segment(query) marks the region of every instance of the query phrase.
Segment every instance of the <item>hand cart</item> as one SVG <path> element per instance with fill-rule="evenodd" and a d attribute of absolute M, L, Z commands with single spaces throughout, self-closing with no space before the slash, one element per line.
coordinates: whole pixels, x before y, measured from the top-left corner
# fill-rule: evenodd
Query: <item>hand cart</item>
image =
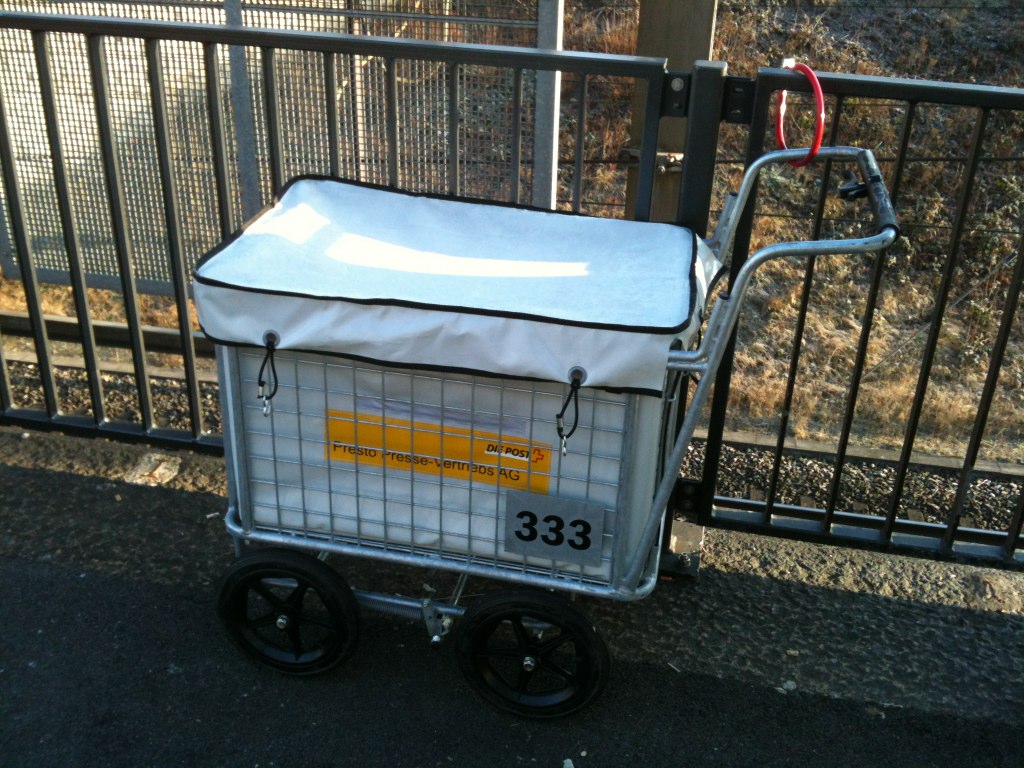
<path fill-rule="evenodd" d="M 761 264 L 776 257 L 875 252 L 893 243 L 899 228 L 872 152 L 839 146 L 820 150 L 819 158 L 857 164 L 862 181 L 853 190 L 871 201 L 877 233 L 866 238 L 774 244 L 753 254 L 715 303 L 702 339 L 695 344 L 712 284 L 718 278 L 757 175 L 766 165 L 802 158 L 804 149 L 767 154 L 749 168 L 708 242 L 677 225 L 608 220 L 424 195 L 310 176 L 291 181 L 272 206 L 202 260 L 195 273 L 195 298 L 202 328 L 217 345 L 229 489 L 226 525 L 240 555 L 246 542 L 259 543 L 227 570 L 220 587 L 219 612 L 229 637 L 244 653 L 273 668 L 300 676 L 324 672 L 347 658 L 357 641 L 360 607 L 421 619 L 436 643 L 452 629 L 459 664 L 472 686 L 499 707 L 530 717 L 558 717 L 590 703 L 606 684 L 609 660 L 604 642 L 584 613 L 554 591 L 634 601 L 650 593 L 656 583 L 666 506 L 751 277 Z M 324 559 L 329 552 L 458 573 L 455 593 L 449 601 L 354 591 Z M 515 585 L 461 605 L 466 580 L 474 575 Z M 678 432 L 676 413 L 687 374 L 701 376 Z"/>

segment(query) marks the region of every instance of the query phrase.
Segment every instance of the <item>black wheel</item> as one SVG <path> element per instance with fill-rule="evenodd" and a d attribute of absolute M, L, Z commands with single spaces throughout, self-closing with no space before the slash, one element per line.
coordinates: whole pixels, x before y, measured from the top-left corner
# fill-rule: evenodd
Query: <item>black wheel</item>
<path fill-rule="evenodd" d="M 261 549 L 244 556 L 232 565 L 222 579 L 218 603 L 218 612 L 230 639 L 241 651 L 266 666 L 292 675 L 313 675 L 329 671 L 350 655 L 358 638 L 358 605 L 350 588 L 338 573 L 314 556 L 302 552 L 282 549 Z"/>
<path fill-rule="evenodd" d="M 469 683 L 488 701 L 500 708 L 525 717 L 550 718 L 566 715 L 587 705 L 599 695 L 606 684 L 610 662 L 606 645 L 586 616 L 565 600 L 545 592 L 506 592 L 482 597 L 467 612 L 456 629 L 456 650 L 460 666 Z"/>

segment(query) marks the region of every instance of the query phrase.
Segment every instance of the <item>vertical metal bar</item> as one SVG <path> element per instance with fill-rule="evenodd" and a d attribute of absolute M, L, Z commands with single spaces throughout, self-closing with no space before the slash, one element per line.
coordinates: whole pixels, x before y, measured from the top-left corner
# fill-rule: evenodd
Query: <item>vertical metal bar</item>
<path fill-rule="evenodd" d="M 49 343 L 44 320 L 30 238 L 26 227 L 23 203 L 11 138 L 9 117 L 4 99 L 0 97 L 0 166 L 2 166 L 4 186 L 16 254 L 32 328 L 37 361 L 37 366 L 43 391 L 45 409 L 50 418 L 56 417 L 59 411 Z"/>
<path fill-rule="evenodd" d="M 874 262 L 851 379 L 847 395 L 843 421 L 836 453 L 832 479 L 828 493 L 822 527 L 823 532 L 830 531 L 841 488 L 841 468 L 845 465 L 846 455 L 852 430 L 873 325 L 873 321 L 881 286 L 887 252 L 883 251 L 873 256 Z M 909 103 L 901 131 L 901 139 L 890 182 L 891 188 L 890 198 L 895 205 L 909 146 L 916 107 L 914 103 Z"/>
<path fill-rule="evenodd" d="M 358 451 L 353 451 L 354 477 L 354 501 L 356 520 L 356 533 L 357 541 L 361 542 L 363 538 L 363 519 L 361 501 L 364 497 L 361 487 L 361 477 L 362 467 Z M 352 448 L 360 446 L 359 428 L 360 422 L 357 404 L 360 393 L 357 374 L 357 365 L 354 361 L 350 363 L 350 387 L 352 399 Z M 383 392 L 381 396 L 383 404 Z"/>
<path fill-rule="evenodd" d="M 8 367 L 4 351 L 4 347 L 2 334 L 0 334 L 0 416 L 12 408 L 12 397 Z"/>
<path fill-rule="evenodd" d="M 1013 560 L 1015 555 L 1019 538 L 1024 527 L 1024 491 L 1022 491 L 1017 503 L 1014 514 L 1008 529 L 1007 535 L 1003 549 L 1003 555 L 1006 560 Z"/>
<path fill-rule="evenodd" d="M 365 111 L 364 107 L 366 91 L 364 86 L 366 79 L 363 67 L 360 63 L 360 57 L 351 54 L 346 56 L 349 79 L 347 96 L 351 112 L 352 160 L 355 170 L 355 178 L 360 181 L 365 180 L 367 159 L 368 152 L 364 149 L 368 140 Z M 349 20 L 353 30 L 358 30 L 358 25 L 355 20 Z"/>
<path fill-rule="evenodd" d="M 657 162 L 658 140 L 661 115 L 661 105 L 664 86 L 664 74 L 660 73 L 646 79 L 647 90 L 642 130 L 641 151 L 637 172 L 637 191 L 633 214 L 633 219 L 637 221 L 650 221 L 655 173 Z"/>
<path fill-rule="evenodd" d="M 727 65 L 720 62 L 696 62 L 689 81 L 688 108 L 686 123 L 685 151 L 678 200 L 676 222 L 689 228 L 702 237 L 706 234 L 712 197 L 720 124 L 725 92 Z"/>
<path fill-rule="evenodd" d="M 337 76 L 337 63 L 336 54 L 329 52 L 323 52 L 325 84 L 327 128 L 328 134 L 329 167 L 330 173 L 333 177 L 341 177 L 339 161 L 340 150 L 339 145 L 339 134 Z"/>
<path fill-rule="evenodd" d="M 410 513 L 409 522 L 410 529 L 409 534 L 411 543 L 415 544 L 417 527 L 416 522 L 417 509 L 416 494 L 416 463 L 411 458 L 415 456 L 416 432 L 416 423 L 410 415 L 408 430 L 409 437 L 408 454 L 410 458 L 408 479 L 409 485 L 409 509 Z M 410 372 L 408 376 L 409 386 L 409 401 L 411 411 L 417 401 L 415 387 L 416 375 Z"/>
<path fill-rule="evenodd" d="M 442 372 L 438 374 L 440 380 L 439 411 L 440 415 L 438 428 L 439 432 L 439 441 L 437 450 L 438 474 L 438 528 L 442 532 L 447 531 L 445 516 L 446 509 L 445 490 L 446 485 L 444 473 L 445 442 L 448 428 L 447 419 L 447 410 L 446 405 L 449 401 L 446 395 L 446 384 L 449 380 L 447 373 Z M 437 549 L 440 554 L 444 552 L 444 536 L 439 536 Z"/>
<path fill-rule="evenodd" d="M 242 221 L 248 220 L 258 212 L 262 204 L 261 184 L 258 169 L 258 154 L 256 136 L 256 115 L 251 81 L 248 69 L 246 47 L 232 44 L 229 48 L 230 96 L 236 148 L 239 160 L 237 166 Z M 224 0 L 225 22 L 228 27 L 245 28 L 242 0 Z"/>
<path fill-rule="evenodd" d="M 579 79 L 577 87 L 577 122 L 575 136 L 575 150 L 572 204 L 572 210 L 577 213 L 581 210 L 585 148 L 586 122 L 588 88 L 588 76 L 584 71 L 578 74 Z"/>
<path fill-rule="evenodd" d="M 461 187 L 460 170 L 460 146 L 459 135 L 461 128 L 459 114 L 459 103 L 461 99 L 460 75 L 461 71 L 461 65 L 455 62 L 448 64 L 448 127 L 447 148 L 448 156 L 447 171 L 448 193 L 453 196 L 459 196 Z"/>
<path fill-rule="evenodd" d="M 561 106 L 562 73 L 556 70 L 535 70 L 534 87 L 532 174 L 531 204 L 535 206 L 554 210 L 557 206 L 559 129 Z M 564 0 L 537 0 L 536 7 L 537 48 L 547 50 L 561 50 L 563 46 L 564 12 Z"/>
<path fill-rule="evenodd" d="M 1011 332 L 1013 328 L 1024 279 L 1024 237 L 1022 237 L 1018 250 L 1014 272 L 1009 286 L 999 329 L 994 343 L 987 373 L 965 457 L 958 479 L 958 485 L 953 505 L 948 515 L 947 528 L 943 541 L 945 552 L 951 551 L 966 501 L 967 495 L 979 453 Z"/>
<path fill-rule="evenodd" d="M 335 535 L 337 531 L 337 525 L 338 519 L 334 511 L 334 498 L 332 463 L 330 444 L 329 415 L 322 436 L 323 450 L 320 455 L 327 455 L 325 473 L 327 488 L 327 511 L 331 534 Z M 322 383 L 321 392 L 323 396 L 318 409 L 319 413 L 328 414 L 331 392 L 328 374 L 330 367 L 329 361 L 322 359 L 320 366 L 322 373 Z M 296 372 L 296 386 L 299 387 L 301 380 Z"/>
<path fill-rule="evenodd" d="M 912 135 L 913 126 L 916 115 L 917 102 L 908 102 L 901 135 L 900 145 L 897 153 L 896 160 L 892 175 L 890 197 L 892 204 L 896 205 L 901 189 L 904 168 Z"/>
<path fill-rule="evenodd" d="M 511 143 L 510 176 L 511 202 L 518 205 L 521 201 L 521 185 L 520 181 L 521 169 L 522 141 L 522 107 L 523 85 L 523 70 L 517 68 L 514 73 L 513 82 L 513 100 L 511 120 Z"/>
<path fill-rule="evenodd" d="M 94 423 L 98 425 L 106 421 L 102 379 L 100 374 L 96 344 L 86 288 L 86 279 L 82 265 L 81 247 L 71 203 L 70 187 L 67 176 L 65 155 L 59 128 L 53 83 L 53 72 L 48 34 L 36 31 L 32 36 L 44 116 L 60 216 L 76 314 L 82 340 L 83 358 L 86 370 Z"/>
<path fill-rule="evenodd" d="M 711 522 L 722 444 L 737 334 L 734 330 L 723 352 L 723 356 L 715 382 L 709 414 L 707 438 L 703 471 L 697 502 L 698 522 L 704 524 Z M 763 154 L 764 139 L 767 129 L 773 91 L 760 76 L 755 82 L 755 91 L 746 154 L 746 166 L 750 165 Z M 730 280 L 734 280 L 748 254 L 757 196 L 758 185 L 755 180 L 746 206 L 738 223 L 730 260 Z M 762 525 L 769 526 L 771 518 L 766 505 Z"/>
<path fill-rule="evenodd" d="M 299 484 L 301 496 L 302 532 L 307 535 L 313 530 L 310 524 L 311 504 L 309 497 L 310 490 L 306 480 L 306 473 L 307 467 L 305 453 L 305 439 L 303 433 L 302 400 L 299 375 L 298 356 L 291 356 L 292 384 L 295 390 L 295 412 L 296 434 L 298 445 L 298 453 Z M 318 436 L 322 433 L 318 428 L 316 432 Z"/>
<path fill-rule="evenodd" d="M 147 67 L 164 210 L 168 241 L 168 251 L 185 371 L 186 390 L 189 406 L 192 437 L 197 440 L 203 433 L 203 415 L 196 368 L 196 357 L 190 321 L 184 238 L 177 184 L 174 173 L 164 73 L 159 39 L 148 39 L 146 43 Z"/>
<path fill-rule="evenodd" d="M 801 300 L 794 332 L 790 361 L 769 485 L 766 495 L 766 505 L 770 516 L 775 503 L 789 422 L 794 398 L 802 351 L 802 342 L 806 327 L 808 311 L 816 267 L 816 258 L 812 255 L 807 261 L 801 292 Z M 813 221 L 811 240 L 817 240 L 820 236 L 821 229 L 828 192 L 828 181 L 831 175 L 832 161 L 826 161 L 823 171 L 823 176 Z M 828 143 L 834 147 L 842 115 L 843 99 L 840 95 L 836 103 Z"/>
<path fill-rule="evenodd" d="M 204 54 L 207 103 L 214 175 L 218 201 L 218 212 L 222 238 L 226 237 L 233 231 L 231 197 L 229 185 L 228 154 L 224 124 L 224 109 L 220 86 L 218 48 L 215 43 L 204 43 Z"/>
<path fill-rule="evenodd" d="M 148 432 L 154 427 L 152 400 L 145 347 L 142 334 L 134 275 L 134 254 L 127 223 L 127 208 L 121 168 L 114 140 L 113 126 L 110 113 L 110 88 L 106 57 L 105 37 L 91 36 L 88 40 L 88 54 L 101 152 L 103 161 L 108 203 L 119 267 L 122 292 L 133 357 L 133 364 L 143 429 Z"/>
<path fill-rule="evenodd" d="M 386 133 L 388 168 L 388 185 L 396 188 L 399 184 L 398 116 L 398 92 L 396 70 L 396 60 L 388 57 L 385 61 L 386 93 L 385 97 L 386 105 Z"/>
<path fill-rule="evenodd" d="M 386 538 L 389 532 L 388 519 L 388 508 L 392 501 L 388 486 L 389 474 L 387 467 L 389 446 L 388 441 L 388 404 L 386 372 L 382 367 L 379 371 L 380 381 L 379 389 L 381 401 L 381 414 L 380 418 L 381 430 L 381 450 L 383 467 L 381 473 L 382 505 L 381 509 L 383 529 Z"/>
<path fill-rule="evenodd" d="M 284 167 L 282 153 L 282 142 L 276 72 L 276 48 L 262 48 L 261 53 L 263 72 L 264 97 L 266 110 L 268 145 L 270 157 L 271 178 L 274 194 L 278 193 L 284 185 Z"/>
<path fill-rule="evenodd" d="M 975 175 L 982 152 L 983 138 L 989 114 L 988 109 L 980 109 L 975 125 L 953 222 L 953 232 L 933 310 L 933 318 L 926 345 L 920 373 L 906 428 L 906 436 L 897 467 L 894 487 L 887 512 L 887 517 L 882 533 L 884 542 L 890 540 L 899 508 L 922 411 L 932 367 L 936 353 L 943 320 L 961 241 Z"/>

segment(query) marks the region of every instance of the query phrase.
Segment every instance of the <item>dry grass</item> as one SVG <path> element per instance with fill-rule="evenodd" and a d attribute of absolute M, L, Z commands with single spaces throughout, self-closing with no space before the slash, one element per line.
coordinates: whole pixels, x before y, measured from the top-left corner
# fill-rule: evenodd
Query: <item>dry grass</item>
<path fill-rule="evenodd" d="M 863 8 L 853 3 L 739 2 L 719 6 L 714 57 L 729 62 L 730 74 L 748 76 L 791 55 L 825 71 L 1020 86 L 1024 81 L 1024 25 L 1013 9 L 932 7 Z M 1024 156 L 1024 118 L 1018 114 L 993 114 L 984 154 L 996 159 L 981 166 L 927 388 L 915 448 L 935 454 L 962 455 L 971 432 L 1017 249 L 1024 213 L 1024 163 L 998 159 Z M 898 207 L 908 235 L 891 251 L 881 285 L 854 422 L 853 443 L 874 448 L 900 449 L 921 372 L 923 350 L 934 311 L 937 285 L 949 250 L 948 236 L 962 162 L 914 162 L 905 170 Z M 867 295 L 872 265 L 862 260 L 819 260 L 815 267 L 795 389 L 787 415 L 790 436 L 833 443 L 840 431 Z M 805 264 L 773 263 L 758 282 L 742 320 L 728 427 L 775 434 L 785 405 L 785 388 L 803 296 Z M 982 458 L 1024 463 L 1024 319 L 1017 317 L 987 426 Z M 755 245 L 805 236 L 819 181 L 813 172 L 771 174 L 762 187 L 762 214 L 755 226 Z M 971 111 L 921 105 L 915 125 L 912 155 L 927 158 L 963 158 L 975 116 Z M 840 142 L 872 146 L 881 155 L 891 155 L 897 146 L 902 107 L 848 100 Z M 586 33 L 577 47 L 605 51 L 602 40 L 630 40 L 636 16 L 621 8 L 614 16 L 619 28 L 609 31 L 606 4 L 579 0 L 569 6 L 570 25 Z M 721 158 L 742 158 L 746 137 L 739 131 L 725 130 L 722 139 Z M 791 98 L 791 136 L 807 135 L 808 127 L 799 122 L 803 101 Z M 596 145 L 608 156 L 625 137 L 620 123 Z M 723 168 L 716 200 L 737 182 L 735 172 Z M 843 210 L 829 204 L 825 218 L 843 217 Z M 595 173 L 589 183 L 605 181 Z"/>
<path fill-rule="evenodd" d="M 1024 26 L 1011 10 L 898 7 L 884 12 L 849 2 L 757 3 L 741 1 L 719 6 L 715 57 L 729 62 L 731 74 L 749 76 L 792 55 L 822 70 L 1012 85 L 1024 84 Z M 930 377 L 917 445 L 921 451 L 959 455 L 971 430 L 1010 275 L 1024 212 L 1024 161 L 984 163 L 958 261 L 933 370 Z M 958 162 L 919 162 L 908 166 L 898 203 L 908 234 L 889 256 L 876 311 L 854 426 L 854 441 L 862 446 L 899 448 L 920 374 L 922 350 L 934 308 L 936 283 L 948 250 L 948 232 L 961 166 Z M 796 388 L 789 411 L 788 432 L 797 438 L 834 441 L 839 431 L 872 269 L 866 260 L 822 260 L 815 266 Z M 773 264 L 757 284 L 743 318 L 729 426 L 733 429 L 774 431 L 782 413 L 794 329 L 803 299 L 804 265 Z M 628 142 L 631 83 L 609 78 L 590 80 L 585 142 L 585 210 L 600 215 L 621 215 L 626 172 L 619 155 Z M 1017 318 L 986 433 L 983 458 L 1024 462 L 1024 320 Z M 568 49 L 634 53 L 639 6 L 629 1 L 569 0 L 564 41 Z M 814 208 L 818 180 L 813 172 L 772 174 L 764 183 L 764 205 L 755 230 L 756 242 L 764 243 L 806 235 L 807 217 Z M 915 156 L 960 158 L 969 139 L 972 113 L 922 104 L 913 136 Z M 903 107 L 852 101 L 845 106 L 842 141 L 876 147 L 881 154 L 894 152 Z M 994 114 L 985 150 L 988 157 L 1024 157 L 1024 131 L 1020 115 Z M 563 153 L 566 160 L 575 152 L 575 80 L 564 77 Z M 172 300 L 148 296 L 142 305 L 143 323 L 175 328 L 178 318 Z M 95 319 L 121 321 L 125 315 L 119 294 L 90 290 L 91 311 Z M 45 285 L 42 290 L 44 313 L 75 316 L 70 289 Z M 723 127 L 722 158 L 741 158 L 746 137 L 740 127 Z M 25 307 L 19 283 L 0 279 L 0 305 L 18 311 Z M 735 166 L 721 166 L 716 200 L 737 181 Z M 803 135 L 801 99 L 793 99 L 791 136 Z M 829 204 L 826 218 L 841 217 L 842 210 Z"/>

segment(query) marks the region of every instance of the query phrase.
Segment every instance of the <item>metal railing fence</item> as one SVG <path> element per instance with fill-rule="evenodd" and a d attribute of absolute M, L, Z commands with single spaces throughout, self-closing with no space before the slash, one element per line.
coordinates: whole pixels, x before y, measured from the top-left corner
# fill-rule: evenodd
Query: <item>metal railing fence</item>
<path fill-rule="evenodd" d="M 49 0 L 2 0 L 0 11 L 121 16 L 142 20 L 282 29 L 449 42 L 453 41 L 538 47 L 545 29 L 560 24 L 560 0 L 428 0 L 406 3 L 389 0 L 357 0 L 332 7 L 306 0 L 272 4 L 240 0 L 157 0 L 126 5 L 103 1 L 54 3 Z M 291 119 L 308 123 L 285 149 L 283 165 L 309 165 L 316 157 L 324 171 L 367 180 L 384 182 L 384 156 L 378 148 L 386 105 L 384 61 L 378 57 L 351 57 L 333 73 L 338 98 L 329 112 L 319 108 L 326 96 L 322 82 L 308 79 L 316 61 L 300 51 L 289 51 L 276 62 L 278 81 L 291 83 L 280 93 L 280 109 Z M 231 203 L 237 221 L 253 215 L 272 194 L 260 52 L 256 47 L 232 46 L 222 52 L 217 66 L 230 75 L 221 78 L 227 144 L 232 155 L 258 155 L 259 162 L 240 165 Z M 87 85 L 88 62 L 85 46 L 70 36 L 59 36 L 50 44 L 65 144 L 80 172 L 71 177 L 74 199 L 90 200 L 77 210 L 81 228 L 92 241 L 109 229 L 102 212 L 102 190 L 91 180 L 99 177 L 99 152 L 94 147 L 91 95 L 87 87 L 75 88 L 68 81 Z M 146 176 L 156 173 L 158 159 L 144 126 L 123 132 L 119 148 L 125 170 L 137 286 L 141 292 L 173 296 L 161 221 L 144 213 L 160 206 L 159 195 Z M 445 108 L 447 84 L 432 62 L 403 61 L 398 74 L 398 110 L 410 149 L 399 157 L 404 186 L 431 190 L 444 183 L 444 154 L 422 150 L 436 140 L 437 124 Z M 491 125 L 459 122 L 459 143 L 473 147 L 472 162 L 460 164 L 460 181 L 466 193 L 487 196 L 507 183 L 506 162 L 487 147 L 506 141 L 512 97 L 500 71 L 477 67 L 460 72 L 461 94 L 478 102 L 490 94 Z M 535 204 L 550 206 L 553 186 L 552 136 L 556 129 L 553 94 L 558 85 L 555 74 L 540 75 L 523 81 L 522 155 L 532 159 L 532 185 L 525 185 L 524 198 Z M 201 95 L 205 64 L 201 46 L 173 41 L 163 63 L 168 79 L 168 119 L 174 141 L 185 142 L 208 131 Z M 117 92 L 114 120 L 132 122 L 148 98 L 146 78 L 133 64 L 142 56 L 129 38 L 112 38 L 108 70 Z M 56 205 L 30 203 L 26 211 L 37 234 L 36 271 L 41 282 L 68 283 Z M 30 38 L 7 33 L 5 37 L 0 82 L 13 106 L 38 99 Z M 25 185 L 48 185 L 50 161 L 44 148 L 31 140 L 44 133 L 31 111 L 14 110 L 18 117 L 10 128 Z M 85 249 L 87 285 L 118 290 L 119 272 L 112 244 Z M 190 224 L 185 257 L 190 265 L 198 257 L 218 222 L 203 207 L 182 211 Z M 212 170 L 201 160 L 179 170 L 179 185 L 185 201 L 202 198 Z M 329 160 L 324 121 L 331 119 L 345 131 L 345 151 Z M 8 248 L 0 247 L 0 267 L 8 278 L 18 278 L 17 264 Z"/>
<path fill-rule="evenodd" d="M 897 79 L 827 74 L 819 78 L 829 98 L 829 144 L 850 144 L 852 135 L 876 151 L 905 233 L 900 245 L 848 275 L 831 271 L 825 260 L 808 259 L 801 275 L 780 277 L 788 286 L 775 285 L 797 309 L 787 349 L 778 341 L 776 410 L 754 428 L 733 414 L 745 412 L 729 399 L 732 365 L 720 371 L 710 417 L 702 480 L 689 488 L 696 517 L 705 524 L 871 547 L 1021 562 L 1024 509 L 1024 433 L 1015 413 L 1024 397 L 1019 362 L 1024 346 L 1024 322 L 1019 309 L 1024 266 L 1024 90 Z M 788 70 L 763 69 L 754 81 L 724 81 L 735 90 L 724 115 L 749 127 L 745 163 L 764 153 L 776 94 L 783 89 L 806 90 L 806 82 Z M 800 222 L 812 240 L 843 223 L 826 197 L 832 168 L 823 166 Z M 734 273 L 758 232 L 794 215 L 764 204 L 760 211 L 748 210 L 732 263 Z M 813 351 L 822 341 L 821 322 L 848 323 L 850 344 L 829 354 L 843 359 L 831 375 Z M 735 449 L 742 443 L 750 473 L 740 480 L 722 454 L 728 443 Z M 747 359 L 743 382 L 756 387 L 769 365 Z M 817 438 L 801 439 L 800 420 L 826 422 Z M 828 289 L 834 280 L 842 286 L 848 307 L 835 311 L 842 295 Z M 991 438 L 996 407 L 1002 407 L 1000 434 Z M 895 342 L 883 340 L 893 327 L 900 329 Z M 829 400 L 820 393 L 831 383 L 836 394 Z M 924 307 L 906 307 L 914 294 Z M 756 307 L 746 317 L 757 325 Z"/>
<path fill-rule="evenodd" d="M 0 333 L 30 335 L 31 350 L 0 349 L 0 405 L 6 422 L 51 425 L 219 449 L 213 369 L 197 364 L 208 345 L 194 330 L 188 296 L 189 269 L 195 258 L 241 224 L 235 193 L 242 168 L 255 163 L 276 190 L 291 176 L 306 173 L 346 174 L 340 159 L 352 153 L 354 140 L 389 186 L 467 194 L 519 203 L 531 173 L 523 149 L 527 83 L 539 73 L 561 72 L 576 98 L 566 118 L 575 125 L 565 141 L 583 145 L 588 125 L 588 83 L 611 78 L 640 83 L 646 90 L 649 133 L 639 164 L 643 187 L 634 213 L 639 219 L 648 216 L 665 62 L 660 59 L 606 56 L 510 47 L 175 23 L 1 13 L 0 32 L 22 38 L 20 46 L 4 46 L 4 55 L 31 87 L 15 99 L 0 93 L 0 142 L 5 220 L 20 269 L 25 312 L 3 312 Z M 233 71 L 227 64 L 231 49 L 256 49 L 266 151 L 245 157 L 231 150 L 224 91 Z M 139 293 L 135 252 L 140 229 L 159 230 L 174 289 L 173 305 L 164 309 L 173 321 L 152 329 L 143 321 L 154 300 Z M 364 117 L 372 142 L 354 138 L 333 108 L 342 96 L 346 73 L 367 60 L 378 63 L 383 97 L 380 113 Z M 36 251 L 57 245 L 66 255 L 74 318 L 49 316 L 36 272 Z M 202 116 L 196 132 L 183 134 L 172 124 L 169 101 L 184 97 L 169 74 L 180 46 L 197 48 L 204 65 L 199 84 L 190 82 L 187 97 Z M 114 319 L 97 320 L 97 293 L 89 288 L 86 262 L 98 242 L 113 249 L 119 269 L 119 293 L 112 302 Z M 81 154 L 68 145 L 59 102 L 69 88 L 89 93 L 96 146 Z M 444 95 L 443 108 L 431 116 L 401 114 L 403 74 L 425 70 Z M 504 180 L 486 191 L 465 188 L 463 167 L 501 157 Z M 482 148 L 462 141 L 463 127 L 503 120 L 501 133 Z M 27 189 L 20 174 L 23 156 L 46 158 L 53 175 Z M 135 142 L 149 142 L 156 160 L 154 168 L 130 168 L 123 148 Z M 60 215 L 58 236 L 33 230 L 33 210 L 52 203 Z M 16 116 L 20 125 L 37 125 L 31 152 L 16 144 L 10 128 Z M 103 210 L 107 232 L 82 232 L 82 208 Z M 408 171 L 418 153 L 443 171 L 426 182 Z M 312 156 L 294 151 L 310 131 L 319 131 L 327 152 Z M 61 52 L 85 47 L 86 72 L 63 69 Z M 586 172 L 578 162 L 568 178 L 577 211 L 580 207 Z M 466 89 L 465 77 L 471 72 L 484 72 L 502 88 Z M 143 79 L 126 104 L 123 77 Z M 128 360 L 108 358 L 109 344 L 126 350 Z M 30 62 L 11 62 L 17 50 L 31 52 Z M 141 195 L 151 201 L 143 215 L 133 203 Z M 66 377 L 68 359 L 83 375 Z M 427 143 L 416 134 L 426 126 L 432 133 Z M 92 174 L 91 184 L 82 184 L 81 173 Z"/>
<path fill-rule="evenodd" d="M 678 221 L 702 233 L 740 169 L 764 151 L 772 98 L 780 89 L 807 90 L 799 74 L 764 69 L 754 79 L 729 77 L 722 64 L 697 64 L 692 73 L 669 73 L 660 59 L 179 24 L 0 14 L 0 34 L 22 36 L 31 60 L 22 70 L 35 95 L 14 103 L 0 90 L 0 145 L 5 219 L 20 266 L 23 311 L 0 311 L 0 405 L 3 421 L 220 450 L 216 387 L 207 342 L 193 328 L 187 290 L 189 248 L 207 249 L 241 223 L 231 202 L 242 164 L 257 163 L 275 187 L 298 172 L 345 174 L 351 139 L 333 106 L 341 96 L 343 72 L 359 58 L 381 62 L 383 99 L 370 152 L 384 182 L 402 188 L 422 181 L 402 174 L 416 146 L 445 170 L 429 184 L 449 194 L 466 194 L 459 170 L 481 158 L 501 157 L 506 180 L 490 196 L 520 203 L 530 175 L 522 144 L 526 83 L 539 72 L 563 73 L 560 168 L 569 208 L 586 211 L 592 197 L 624 199 L 625 174 L 609 174 L 588 158 L 608 156 L 598 137 L 610 119 L 598 109 L 599 95 L 624 83 L 646 91 L 638 169 L 636 218 L 647 218 L 658 161 L 656 136 L 661 119 L 688 118 Z M 800 275 L 768 273 L 769 286 L 741 319 L 740 342 L 718 380 L 704 440 L 677 493 L 676 507 L 703 523 L 850 544 L 1017 562 L 1024 560 L 1021 436 L 1011 419 L 1024 383 L 1013 379 L 1020 373 L 1021 194 L 1024 178 L 1024 90 L 823 74 L 829 101 L 829 143 L 869 145 L 879 157 L 906 235 L 888 256 L 840 270 L 827 260 L 810 260 Z M 809 172 L 767 177 L 738 234 L 734 267 L 758 239 L 841 233 L 853 225 L 827 195 L 835 172 L 826 164 Z M 159 322 L 151 320 L 151 298 L 140 296 L 133 271 L 133 223 L 125 215 L 129 173 L 156 202 L 150 216 L 162 234 L 176 295 Z M 243 159 L 230 151 L 224 95 L 229 51 L 255 50 L 266 151 Z M 52 287 L 38 284 L 32 255 L 54 241 L 32 230 L 30 208 L 48 200 L 60 213 L 59 245 L 68 259 L 70 313 L 50 312 Z M 121 273 L 116 301 L 88 287 L 83 261 L 98 237 L 80 228 L 81 205 L 102 207 Z M 190 97 L 203 130 L 183 137 L 170 118 L 174 46 L 193 46 L 205 65 Z M 13 113 L 38 115 L 35 147 L 53 169 L 44 195 L 24 183 L 8 126 Z M 91 101 L 98 162 L 86 164 L 66 144 L 60 103 L 74 83 Z M 444 102 L 428 123 L 399 109 L 403 68 L 427 66 Z M 127 138 L 151 142 L 157 162 L 147 172 L 126 168 L 121 147 Z M 147 98 L 126 112 L 117 85 L 120 70 L 141 73 Z M 460 140 L 459 125 L 503 121 L 499 138 L 482 148 Z M 478 68 L 505 85 L 483 95 L 463 89 L 463 74 Z M 85 47 L 87 72 L 63 71 L 56 48 Z M 311 130 L 329 147 L 323 156 L 293 151 Z M 71 175 L 92 177 L 93 197 L 76 199 Z M 941 412 L 962 412 L 956 429 L 930 423 Z M 950 402 L 933 400 L 957 376 L 965 381 Z M 196 218 L 216 224 L 204 240 L 192 230 Z M 789 337 L 766 326 L 774 315 L 784 316 Z M 750 393 L 763 385 L 768 392 L 757 415 Z M 210 169 L 190 178 L 187 196 L 181 180 L 199 166 Z M 299 113 L 293 90 L 305 89 Z"/>

